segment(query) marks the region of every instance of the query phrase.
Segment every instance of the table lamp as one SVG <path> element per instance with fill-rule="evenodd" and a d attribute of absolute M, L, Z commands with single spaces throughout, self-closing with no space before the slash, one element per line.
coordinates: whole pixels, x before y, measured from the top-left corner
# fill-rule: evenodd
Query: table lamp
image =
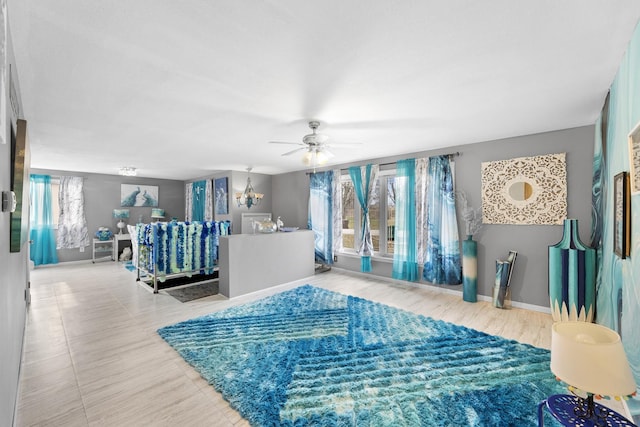
<path fill-rule="evenodd" d="M 165 217 L 165 211 L 164 209 L 156 208 L 152 208 L 151 213 L 151 218 L 156 220 L 157 221 Z"/>
<path fill-rule="evenodd" d="M 129 218 L 129 210 L 127 209 L 114 209 L 113 212 L 113 217 L 119 220 L 117 223 L 117 227 L 119 230 L 118 234 L 123 234 L 122 230 L 126 227 L 127 223 L 123 220 Z"/>
<path fill-rule="evenodd" d="M 541 421 L 542 404 L 546 403 L 547 408 L 555 418 L 567 425 L 615 425 L 632 426 L 633 424 L 616 412 L 604 406 L 594 402 L 594 399 L 626 399 L 636 393 L 636 384 L 619 335 L 607 327 L 592 323 L 575 321 L 577 322 L 557 322 L 552 327 L 551 356 L 551 370 L 558 379 L 569 385 L 569 390 L 575 395 L 556 395 L 549 398 L 539 406 L 539 420 Z M 586 394 L 586 399 L 575 393 Z"/>

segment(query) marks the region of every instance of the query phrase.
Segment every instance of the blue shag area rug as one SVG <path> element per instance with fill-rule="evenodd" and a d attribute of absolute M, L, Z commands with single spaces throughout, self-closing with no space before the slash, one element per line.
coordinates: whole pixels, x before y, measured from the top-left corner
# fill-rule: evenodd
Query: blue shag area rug
<path fill-rule="evenodd" d="M 305 285 L 261 300 L 159 329 L 158 333 L 211 384 L 254 426 L 537 426 L 537 404 L 550 395 L 566 391 L 550 371 L 550 354 L 546 350 L 404 311 L 363 299 Z M 558 425 L 546 416 L 544 425 Z"/>

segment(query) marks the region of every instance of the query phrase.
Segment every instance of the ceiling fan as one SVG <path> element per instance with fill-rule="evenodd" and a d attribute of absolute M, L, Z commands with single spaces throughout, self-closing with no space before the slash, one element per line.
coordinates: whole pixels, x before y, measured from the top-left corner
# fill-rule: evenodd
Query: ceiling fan
<path fill-rule="evenodd" d="M 306 151 L 302 159 L 305 165 L 314 167 L 323 165 L 335 155 L 328 150 L 329 147 L 361 145 L 358 143 L 350 143 L 328 144 L 329 135 L 317 133 L 317 130 L 320 125 L 320 121 L 310 121 L 308 124 L 313 133 L 305 135 L 302 139 L 302 142 L 294 142 L 270 141 L 270 143 L 277 144 L 299 145 L 300 147 L 282 154 L 282 156 L 287 156 L 299 152 Z"/>

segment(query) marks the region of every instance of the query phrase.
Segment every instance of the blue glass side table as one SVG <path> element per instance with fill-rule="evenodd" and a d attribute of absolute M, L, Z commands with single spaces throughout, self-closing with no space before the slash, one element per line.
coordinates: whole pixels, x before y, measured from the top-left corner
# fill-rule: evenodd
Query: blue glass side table
<path fill-rule="evenodd" d="M 552 395 L 538 405 L 538 422 L 539 426 L 544 426 L 543 413 L 545 407 L 550 414 L 564 426 L 591 427 L 605 426 L 610 427 L 622 426 L 625 427 L 638 427 L 630 421 L 620 414 L 604 406 L 594 402 L 594 411 L 597 415 L 593 415 L 589 418 L 581 417 L 576 414 L 575 408 L 584 404 L 583 399 L 577 396 L 562 394 L 557 395 Z"/>

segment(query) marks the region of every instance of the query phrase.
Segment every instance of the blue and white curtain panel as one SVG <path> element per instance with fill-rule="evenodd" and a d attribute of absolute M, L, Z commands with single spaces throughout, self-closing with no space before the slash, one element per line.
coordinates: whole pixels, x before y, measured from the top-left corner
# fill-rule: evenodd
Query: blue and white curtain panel
<path fill-rule="evenodd" d="M 427 240 L 423 278 L 432 283 L 453 285 L 461 283 L 462 276 L 459 238 L 456 215 L 454 178 L 453 177 L 451 161 L 449 156 L 437 156 L 429 158 L 428 172 L 429 180 L 427 194 Z"/>
<path fill-rule="evenodd" d="M 315 237 L 315 253 L 316 259 L 326 264 L 333 264 L 333 196 L 332 192 L 333 184 L 333 171 L 326 171 L 324 172 L 317 172 L 310 175 L 310 182 L 309 213 L 308 223 L 309 229 L 313 230 Z"/>

